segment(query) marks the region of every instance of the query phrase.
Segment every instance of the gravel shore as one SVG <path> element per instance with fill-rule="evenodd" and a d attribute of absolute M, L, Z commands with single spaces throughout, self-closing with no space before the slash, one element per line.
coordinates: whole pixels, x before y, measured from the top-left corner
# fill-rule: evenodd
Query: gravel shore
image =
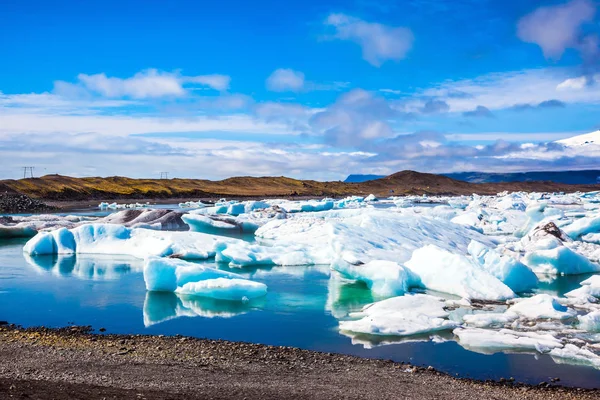
<path fill-rule="evenodd" d="M 127 335 L 98 335 L 89 333 L 88 329 L 77 327 L 58 329 L 37 328 L 25 329 L 4 324 L 0 329 L 0 398 L 61 399 L 111 399 L 115 398 L 164 399 L 400 399 L 599 399 L 600 391 L 566 388 L 544 384 L 533 387 L 509 382 L 499 383 L 456 379 L 433 370 L 399 363 L 308 351 L 292 348 L 178 337 Z"/>

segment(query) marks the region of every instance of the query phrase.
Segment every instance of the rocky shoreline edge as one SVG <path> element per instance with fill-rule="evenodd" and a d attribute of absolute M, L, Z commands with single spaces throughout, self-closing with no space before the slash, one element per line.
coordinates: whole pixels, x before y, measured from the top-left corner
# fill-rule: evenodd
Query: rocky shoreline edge
<path fill-rule="evenodd" d="M 455 378 L 431 368 L 418 367 L 407 364 L 285 347 L 174 336 L 124 335 L 95 334 L 90 327 L 44 328 L 24 328 L 0 321 L 0 397 L 24 397 L 40 399 L 70 399 L 74 398 L 217 399 L 383 399 L 390 398 L 435 399 L 595 399 L 600 398 L 600 390 L 563 387 L 545 381 L 534 387 L 507 379 L 499 382 Z"/>
<path fill-rule="evenodd" d="M 46 204 L 39 200 L 35 199 L 23 194 L 4 192 L 6 193 L 0 193 L 0 213 L 34 213 L 55 211 L 57 208 Z"/>

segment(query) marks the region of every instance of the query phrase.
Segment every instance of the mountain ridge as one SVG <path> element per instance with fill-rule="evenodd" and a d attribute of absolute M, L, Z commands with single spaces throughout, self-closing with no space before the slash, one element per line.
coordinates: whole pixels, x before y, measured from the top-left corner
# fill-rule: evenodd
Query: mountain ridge
<path fill-rule="evenodd" d="M 124 177 L 105 177 L 77 178 L 58 175 L 47 175 L 42 177 L 0 181 L 0 186 L 3 190 L 21 194 L 47 201 L 114 200 L 125 199 L 164 199 L 237 197 L 241 198 L 272 197 L 341 197 L 351 195 L 367 195 L 372 193 L 378 196 L 401 195 L 449 195 L 494 194 L 505 191 L 532 191 L 567 192 L 600 190 L 600 184 L 572 185 L 549 182 L 473 183 L 458 180 L 450 177 L 412 171 L 401 171 L 380 179 L 359 183 L 346 183 L 338 181 L 322 182 L 311 180 L 301 180 L 285 177 L 233 177 L 218 181 L 198 179 L 136 179 Z"/>

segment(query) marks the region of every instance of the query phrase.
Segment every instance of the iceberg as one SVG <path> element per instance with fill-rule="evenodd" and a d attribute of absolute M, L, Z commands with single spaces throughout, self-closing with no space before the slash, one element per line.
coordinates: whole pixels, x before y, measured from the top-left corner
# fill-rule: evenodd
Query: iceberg
<path fill-rule="evenodd" d="M 182 213 L 176 211 L 165 209 L 147 209 L 143 210 L 137 209 L 128 209 L 117 212 L 95 221 L 93 223 L 110 224 L 117 224 L 135 228 L 140 227 L 148 229 L 165 230 L 187 230 L 189 229 L 182 219 Z"/>
<path fill-rule="evenodd" d="M 582 285 L 582 286 L 565 294 L 566 297 L 588 299 L 591 297 L 596 299 L 600 298 L 600 275 L 595 275 L 579 283 Z"/>
<path fill-rule="evenodd" d="M 41 232 L 27 242 L 24 248 L 24 252 L 33 256 L 48 254 L 104 254 L 129 255 L 138 258 L 144 258 L 148 256 L 175 256 L 185 259 L 206 259 L 215 257 L 216 253 L 215 248 L 218 243 L 238 241 L 235 239 L 218 237 L 200 233 L 187 232 L 158 231 L 141 228 L 128 228 L 122 225 L 106 224 L 87 224 L 69 230 L 64 228 L 49 232 Z"/>
<path fill-rule="evenodd" d="M 550 319 L 563 320 L 572 318 L 576 316 L 576 312 L 565 306 L 561 305 L 557 299 L 547 294 L 540 294 L 527 298 L 513 300 L 514 304 L 509 308 L 507 312 L 516 314 L 520 316 L 531 320 L 546 319 Z"/>
<path fill-rule="evenodd" d="M 419 278 L 406 268 L 393 261 L 376 260 L 365 264 L 354 265 L 342 260 L 338 260 L 331 263 L 331 268 L 341 274 L 344 278 L 353 280 L 363 282 L 376 294 L 382 296 L 401 296 L 411 288 L 419 285 Z"/>
<path fill-rule="evenodd" d="M 594 311 L 582 316 L 578 316 L 578 325 L 580 329 L 583 329 L 589 332 L 600 332 L 600 310 L 598 311 Z"/>
<path fill-rule="evenodd" d="M 331 256 L 327 253 L 320 255 L 317 250 L 312 250 L 303 245 L 270 246 L 266 246 L 239 241 L 229 243 L 223 242 L 218 244 L 215 248 L 216 256 L 216 261 L 222 263 L 227 263 L 232 267 L 267 266 L 277 265 L 284 266 L 317 265 L 315 264 L 329 264 Z"/>
<path fill-rule="evenodd" d="M 449 251 L 466 254 L 469 243 L 473 239 L 494 247 L 493 240 L 473 230 L 442 220 L 425 216 L 407 215 L 392 210 L 366 209 L 339 210 L 303 215 L 296 215 L 292 218 L 272 221 L 257 230 L 256 235 L 260 242 L 273 243 L 280 245 L 303 245 L 322 254 L 329 254 L 329 263 L 339 258 L 351 264 L 365 264 L 371 261 L 382 260 L 392 261 L 402 264 L 410 259 L 414 251 L 428 244 L 433 244 Z"/>
<path fill-rule="evenodd" d="M 404 296 L 395 297 L 365 306 L 361 312 L 351 314 L 352 317 L 361 319 L 349 321 L 341 321 L 339 325 L 340 330 L 374 335 L 395 336 L 409 336 L 452 329 L 457 326 L 456 322 L 447 319 L 449 314 L 444 308 L 445 303 L 443 299 L 425 294 L 408 294 Z"/>
<path fill-rule="evenodd" d="M 551 357 L 555 362 L 560 363 L 576 365 L 589 366 L 600 369 L 600 356 L 587 349 L 578 347 L 572 344 L 567 344 L 562 348 L 553 349 L 550 353 Z"/>
<path fill-rule="evenodd" d="M 535 351 L 541 353 L 548 353 L 555 349 L 559 349 L 563 347 L 563 343 L 552 335 L 533 332 L 522 332 L 506 329 L 502 329 L 498 331 L 476 328 L 457 328 L 453 332 L 458 338 L 458 343 L 466 349 L 485 354 L 493 354 L 498 352 L 515 351 L 521 351 L 528 352 Z"/>
<path fill-rule="evenodd" d="M 489 247 L 477 241 L 472 241 L 469 245 L 468 250 L 469 254 L 475 259 L 484 270 L 490 273 L 501 281 L 516 293 L 520 293 L 529 291 L 537 287 L 538 283 L 538 279 L 533 271 L 519 261 L 508 255 L 501 255 L 497 252 Z"/>
<path fill-rule="evenodd" d="M 573 239 L 577 239 L 584 235 L 596 233 L 600 233 L 600 216 L 596 216 L 592 217 L 586 217 L 575 220 L 570 224 L 562 228 L 566 234 Z"/>
<path fill-rule="evenodd" d="M 145 260 L 144 271 L 144 279 L 147 291 L 159 291 L 174 292 L 180 294 L 206 297 L 223 300 L 245 301 L 266 295 L 268 289 L 265 284 L 249 280 L 240 275 L 181 260 L 169 258 L 150 257 Z"/>
<path fill-rule="evenodd" d="M 433 245 L 427 245 L 414 252 L 411 259 L 404 264 L 419 277 L 422 286 L 428 289 L 456 295 L 468 299 L 493 300 L 504 300 L 516 297 L 515 293 L 497 278 L 485 270 L 475 261 L 463 255 L 450 252 Z"/>

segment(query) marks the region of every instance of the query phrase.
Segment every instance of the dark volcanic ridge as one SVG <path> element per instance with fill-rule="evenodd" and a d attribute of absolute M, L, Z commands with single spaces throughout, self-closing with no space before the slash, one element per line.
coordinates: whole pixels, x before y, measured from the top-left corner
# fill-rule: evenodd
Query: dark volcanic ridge
<path fill-rule="evenodd" d="M 383 178 L 360 183 L 345 183 L 340 181 L 324 182 L 309 180 L 300 180 L 284 177 L 236 177 L 218 181 L 195 179 L 135 179 L 123 177 L 101 177 L 77 178 L 58 175 L 48 175 L 38 178 L 0 181 L 0 188 L 44 201 L 76 201 L 99 200 L 140 199 L 181 199 L 230 197 L 239 198 L 278 197 L 341 197 L 351 195 L 364 195 L 373 194 L 377 196 L 402 195 L 470 195 L 474 193 L 482 195 L 490 195 L 505 191 L 548 192 L 568 192 L 600 190 L 600 184 L 583 184 L 573 185 L 544 181 L 488 183 L 471 183 L 444 176 L 410 171 L 402 171 Z"/>

